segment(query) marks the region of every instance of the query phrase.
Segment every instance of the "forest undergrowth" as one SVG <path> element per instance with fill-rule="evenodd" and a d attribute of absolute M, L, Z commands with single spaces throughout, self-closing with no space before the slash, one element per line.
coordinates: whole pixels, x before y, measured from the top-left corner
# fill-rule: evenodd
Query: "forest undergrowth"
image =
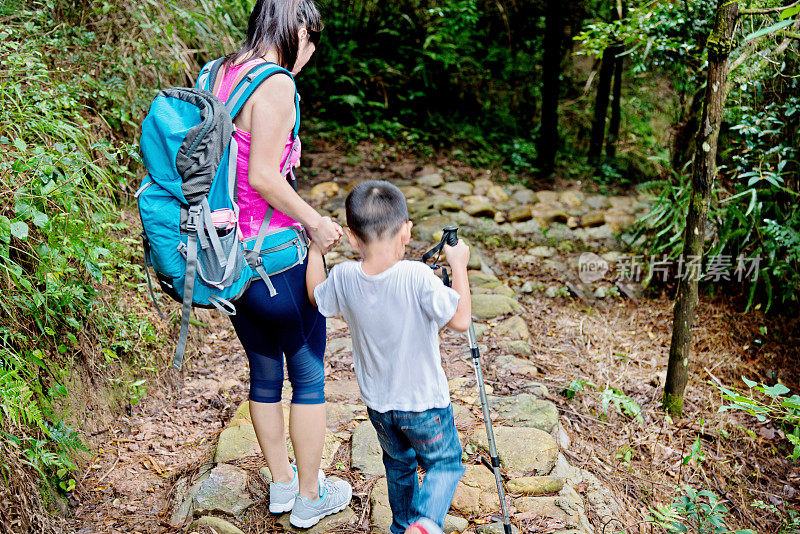
<path fill-rule="evenodd" d="M 150 305 L 143 270 L 136 215 L 129 209 L 141 170 L 136 144 L 139 120 L 158 87 L 189 84 L 202 63 L 234 48 L 246 23 L 248 2 L 198 0 L 194 2 L 29 0 L 22 2 L 0 2 L 0 194 L 0 360 L 0 531 L 59 531 L 60 514 L 68 514 L 90 456 L 89 449 L 98 445 L 110 423 L 119 413 L 132 413 L 149 392 L 171 388 L 175 378 L 167 370 L 178 310 L 162 322 Z M 613 457 L 613 476 L 621 477 L 632 504 L 668 499 L 667 485 L 691 483 L 734 501 L 743 529 L 754 516 L 772 525 L 789 525 L 795 518 L 783 512 L 786 502 L 797 502 L 778 482 L 797 485 L 798 472 L 772 444 L 785 429 L 739 415 L 702 416 L 720 407 L 719 389 L 704 386 L 673 434 L 651 431 L 664 422 L 640 380 L 655 380 L 648 374 L 614 386 L 644 409 L 649 431 L 643 433 L 628 419 L 618 426 L 620 414 L 603 417 L 602 405 L 625 407 L 606 393 L 598 360 L 580 376 L 558 378 L 563 408 L 595 455 Z M 441 141 L 416 127 L 376 119 L 370 131 L 345 123 L 333 151 L 340 165 L 363 172 L 381 165 L 388 150 L 393 161 L 433 159 L 441 154 L 428 142 Z M 531 143 L 503 141 L 500 160 L 491 137 L 478 137 L 473 145 L 448 151 L 460 165 L 498 165 L 501 175 L 518 182 L 531 178 L 533 150 Z M 731 385 L 755 362 L 764 369 L 764 382 L 774 384 L 768 366 L 785 364 L 769 361 L 762 346 L 750 342 L 770 320 L 733 314 L 747 332 L 738 350 L 746 356 L 725 377 L 709 366 L 709 373 Z M 582 159 L 567 154 L 557 173 L 611 192 L 623 176 L 612 167 L 597 175 Z M 664 143 L 665 130 L 656 125 L 671 108 L 657 97 L 643 106 L 657 111 L 657 122 L 637 121 L 634 130 L 651 147 Z M 420 53 L 418 62 L 430 72 L 456 58 L 442 41 Z M 336 110 L 377 108 L 373 101 L 354 89 L 330 104 Z M 640 144 L 620 149 L 646 173 L 664 169 L 648 159 Z M 652 479 L 654 459 L 673 458 L 660 483 L 662 492 L 639 482 Z M 744 111 L 751 133 L 747 153 L 765 148 L 756 132 L 759 118 Z M 565 113 L 568 119 L 588 119 L 588 106 L 571 97 Z M 427 20 L 447 37 L 464 29 L 430 13 Z M 764 506 L 754 510 L 738 487 L 763 495 Z M 637 356 L 608 349 L 615 363 L 630 365 Z M 336 129 L 337 124 L 318 121 L 309 131 L 318 136 Z M 480 33 L 474 13 L 466 10 L 466 30 Z M 462 83 L 481 69 L 474 65 L 459 74 Z M 477 100 L 496 90 L 495 85 L 475 89 Z M 787 232 L 780 247 L 791 247 L 797 236 Z M 375 150 L 374 140 L 383 135 L 392 139 Z M 667 302 L 658 304 L 665 325 Z M 314 181 L 328 176 L 313 169 Z M 780 327 L 768 331 L 773 337 L 785 331 Z M 575 134 L 575 147 L 586 140 Z M 379 73 L 370 82 L 381 85 Z M 631 92 L 631 102 L 643 95 Z"/>

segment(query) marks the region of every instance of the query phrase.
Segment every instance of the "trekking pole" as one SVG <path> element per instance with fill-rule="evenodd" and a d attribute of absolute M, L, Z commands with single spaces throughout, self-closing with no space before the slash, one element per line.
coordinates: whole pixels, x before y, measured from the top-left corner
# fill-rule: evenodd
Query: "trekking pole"
<path fill-rule="evenodd" d="M 500 469 L 500 464 L 496 446 L 480 360 L 480 355 L 472 319 L 467 333 L 469 346 L 479 392 L 491 460 L 491 468 L 494 474 L 503 518 L 504 534 L 512 534 L 510 520 L 505 499 L 505 494 Z M 423 255 L 422 261 L 425 263 L 436 254 L 436 258 L 431 268 L 435 270 L 440 267 L 437 262 L 444 244 L 451 246 L 456 246 L 458 242 L 457 232 L 458 226 L 448 226 L 443 229 L 443 235 L 440 243 Z M 446 269 L 441 265 L 443 282 L 449 287 L 451 284 Z"/>

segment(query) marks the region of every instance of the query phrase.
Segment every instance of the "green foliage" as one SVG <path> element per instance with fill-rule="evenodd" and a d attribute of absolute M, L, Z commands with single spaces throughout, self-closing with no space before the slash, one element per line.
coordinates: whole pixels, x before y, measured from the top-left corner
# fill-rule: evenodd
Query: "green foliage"
<path fill-rule="evenodd" d="M 568 399 L 574 399 L 578 393 L 582 393 L 587 387 L 596 388 L 596 385 L 587 379 L 573 379 L 569 384 L 562 389 L 560 393 Z"/>
<path fill-rule="evenodd" d="M 775 530 L 775 534 L 797 534 L 800 530 L 800 514 L 796 510 L 788 509 L 786 514 L 782 514 L 775 505 L 765 503 L 761 500 L 756 500 L 750 505 L 753 507 L 768 511 L 779 517 L 780 525 L 779 530 Z"/>
<path fill-rule="evenodd" d="M 608 415 L 609 407 L 613 407 L 617 413 L 628 416 L 640 423 L 644 422 L 641 413 L 641 408 L 638 404 L 618 389 L 611 387 L 604 389 L 601 393 L 601 407 L 603 416 L 607 419 Z"/>
<path fill-rule="evenodd" d="M 390 2 L 332 0 L 322 5 L 325 28 L 315 57 L 297 80 L 306 105 L 312 105 L 312 115 L 323 119 L 315 126 L 319 133 L 341 136 L 357 141 L 375 137 L 391 139 L 414 149 L 431 144 L 458 144 L 460 153 L 465 160 L 483 165 L 502 165 L 519 172 L 532 171 L 536 154 L 531 140 L 539 99 L 539 40 L 537 28 L 541 25 L 541 14 L 535 4 L 504 4 L 483 0 L 448 0 L 444 2 L 413 0 Z"/>
<path fill-rule="evenodd" d="M 730 410 L 744 411 L 755 417 L 762 422 L 769 420 L 775 421 L 785 429 L 786 436 L 793 448 L 791 458 L 796 461 L 800 458 L 800 395 L 796 394 L 789 396 L 790 390 L 785 385 L 778 383 L 772 386 L 752 381 L 741 377 L 750 390 L 747 394 L 740 392 L 735 389 L 716 384 L 717 389 L 722 393 L 722 398 L 729 403 L 720 407 L 719 412 Z"/>
<path fill-rule="evenodd" d="M 0 30 L 0 52 L 6 81 L 0 94 L 0 187 L 4 201 L 0 208 L 0 372 L 0 476 L 8 476 L 5 458 L 18 457 L 47 484 L 68 493 L 74 489 L 75 454 L 85 450 L 80 434 L 65 422 L 61 403 L 74 393 L 70 388 L 74 362 L 79 359 L 87 369 L 121 390 L 123 399 L 135 403 L 144 393 L 144 378 L 131 377 L 128 368 L 142 374 L 155 371 L 158 349 L 166 344 L 147 313 L 141 313 L 144 284 L 138 239 L 128 236 L 130 228 L 120 217 L 138 170 L 136 149 L 131 140 L 156 84 L 178 78 L 186 66 L 164 61 L 173 55 L 176 38 L 207 37 L 199 23 L 220 13 L 196 8 L 192 24 L 183 16 L 187 10 L 175 10 L 172 26 L 154 24 L 170 5 L 145 2 L 128 17 L 114 2 L 95 3 L 80 9 L 61 1 L 33 2 L 9 8 L 6 2 L 0 3 L 5 22 Z M 105 35 L 118 35 L 122 41 L 110 43 Z M 123 291 L 127 302 L 118 305 Z M 202 1 L 203 9 L 214 4 Z"/>
<path fill-rule="evenodd" d="M 687 486 L 679 489 L 681 495 L 677 496 L 670 505 L 660 505 L 651 509 L 651 515 L 648 519 L 669 534 L 693 533 L 700 534 L 757 534 L 752 529 L 744 529 L 732 531 L 728 528 L 726 521 L 729 510 L 717 497 L 713 492 L 706 490 L 696 490 Z"/>

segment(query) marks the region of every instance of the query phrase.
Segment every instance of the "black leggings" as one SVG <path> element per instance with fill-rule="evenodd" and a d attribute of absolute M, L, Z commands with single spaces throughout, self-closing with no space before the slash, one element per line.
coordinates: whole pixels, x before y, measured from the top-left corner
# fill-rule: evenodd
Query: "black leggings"
<path fill-rule="evenodd" d="M 324 391 L 324 369 L 323 358 L 326 341 L 326 320 L 308 300 L 305 280 L 307 262 L 270 278 L 278 294 L 271 298 L 265 283 L 261 279 L 254 280 L 246 292 L 236 303 L 236 314 L 230 318 L 249 359 L 250 375 L 250 400 L 262 403 L 280 403 L 284 376 L 283 357 L 285 353 L 289 378 L 292 388 L 292 404 L 321 404 L 325 402 Z"/>

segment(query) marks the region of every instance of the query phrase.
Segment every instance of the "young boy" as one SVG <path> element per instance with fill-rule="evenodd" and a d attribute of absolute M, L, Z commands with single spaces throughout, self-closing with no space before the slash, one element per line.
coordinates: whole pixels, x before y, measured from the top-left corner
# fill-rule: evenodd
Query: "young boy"
<path fill-rule="evenodd" d="M 469 249 L 461 240 L 456 247 L 444 246 L 444 254 L 452 269 L 452 289 L 445 286 L 428 266 L 420 262 L 403 260 L 404 250 L 410 239 L 412 224 L 409 220 L 405 198 L 398 188 L 384 180 L 359 183 L 346 198 L 347 238 L 362 257 L 362 262 L 350 261 L 334 266 L 327 280 L 320 250 L 311 245 L 307 273 L 307 287 L 310 299 L 324 316 L 342 315 L 348 324 L 352 335 L 355 370 L 362 396 L 382 447 L 392 516 L 391 533 L 440 534 L 458 482 L 463 474 L 462 452 L 454 422 L 447 381 L 441 363 L 438 332 L 445 324 L 460 333 L 468 329 L 471 318 L 471 302 L 467 273 Z M 418 484 L 417 465 L 425 469 L 424 481 Z"/>

